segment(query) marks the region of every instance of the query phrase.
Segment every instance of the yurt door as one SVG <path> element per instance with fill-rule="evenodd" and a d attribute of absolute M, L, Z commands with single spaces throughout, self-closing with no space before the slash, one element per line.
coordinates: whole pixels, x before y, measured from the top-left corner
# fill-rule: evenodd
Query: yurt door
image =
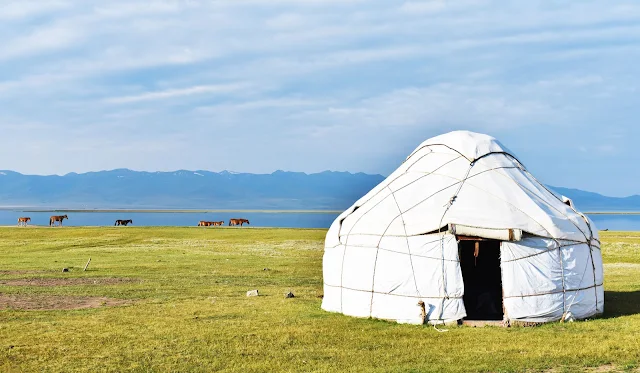
<path fill-rule="evenodd" d="M 467 314 L 466 320 L 503 320 L 503 306 L 500 259 L 500 241 L 475 238 L 459 238 L 459 254 L 464 285 L 464 295 L 463 299 Z"/>

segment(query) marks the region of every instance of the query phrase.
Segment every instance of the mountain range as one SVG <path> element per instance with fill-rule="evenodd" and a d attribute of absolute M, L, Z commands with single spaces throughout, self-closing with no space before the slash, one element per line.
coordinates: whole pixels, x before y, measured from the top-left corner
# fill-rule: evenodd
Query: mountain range
<path fill-rule="evenodd" d="M 91 172 L 80 174 L 72 173 L 62 176 L 45 176 L 25 175 L 9 171 L 0 171 L 0 206 L 13 206 L 59 208 L 139 208 L 160 209 L 167 208 L 190 209 L 341 209 L 346 208 L 366 192 L 383 180 L 384 176 L 342 172 L 324 172 L 312 174 L 278 171 L 268 174 L 237 173 L 228 171 L 217 172 L 180 170 L 173 172 L 143 172 L 123 169 L 109 171 Z"/>
<path fill-rule="evenodd" d="M 327 171 L 313 174 L 279 171 L 268 174 L 237 173 L 228 171 L 217 172 L 180 170 L 173 172 L 144 172 L 125 169 L 49 176 L 25 175 L 11 171 L 0 171 L 0 206 L 19 207 L 86 209 L 117 209 L 121 208 L 152 209 L 318 209 L 343 210 L 386 178 L 381 175 Z M 557 187 L 549 187 L 558 193 L 571 198 L 579 209 L 586 211 L 640 211 L 640 195 L 625 198 L 609 197 L 587 191 Z"/>

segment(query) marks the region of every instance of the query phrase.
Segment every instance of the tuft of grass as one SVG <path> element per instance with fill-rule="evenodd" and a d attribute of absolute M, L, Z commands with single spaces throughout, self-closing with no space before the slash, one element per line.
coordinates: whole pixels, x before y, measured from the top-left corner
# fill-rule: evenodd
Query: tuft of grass
<path fill-rule="evenodd" d="M 293 372 L 306 371 L 367 372 L 482 371 L 511 372 L 636 371 L 640 361 L 640 251 L 640 233 L 605 232 L 602 237 L 605 266 L 606 310 L 603 318 L 567 324 L 553 323 L 534 328 L 479 328 L 453 327 L 443 334 L 431 327 L 404 325 L 377 320 L 353 318 L 321 311 L 323 242 L 326 230 L 268 229 L 126 228 L 103 228 L 21 229 L 0 227 L 0 294 L 95 296 L 133 301 L 130 305 L 79 310 L 36 311 L 0 310 L 0 371 L 150 371 Z M 28 278 L 128 278 L 134 281 L 62 286 L 7 286 L 2 281 Z M 245 294 L 250 289 L 259 289 L 261 296 L 248 298 Z M 89 257 L 92 261 L 87 272 L 82 271 Z M 285 299 L 286 292 L 293 291 L 296 298 Z M 71 272 L 61 273 L 63 267 Z"/>

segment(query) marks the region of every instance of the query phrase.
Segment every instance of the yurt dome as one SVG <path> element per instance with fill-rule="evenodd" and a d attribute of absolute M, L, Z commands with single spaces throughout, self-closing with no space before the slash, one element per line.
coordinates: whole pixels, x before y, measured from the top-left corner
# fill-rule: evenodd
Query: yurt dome
<path fill-rule="evenodd" d="M 327 232 L 323 262 L 324 294 L 322 305 L 323 310 L 358 317 L 369 317 L 416 324 L 450 322 L 464 320 L 490 320 L 532 322 L 545 322 L 567 319 L 583 319 L 602 313 L 604 305 L 603 268 L 598 233 L 592 221 L 576 209 L 568 198 L 556 195 L 533 177 L 511 152 L 492 136 L 464 131 L 456 131 L 427 140 L 412 153 L 397 170 L 338 217 Z"/>

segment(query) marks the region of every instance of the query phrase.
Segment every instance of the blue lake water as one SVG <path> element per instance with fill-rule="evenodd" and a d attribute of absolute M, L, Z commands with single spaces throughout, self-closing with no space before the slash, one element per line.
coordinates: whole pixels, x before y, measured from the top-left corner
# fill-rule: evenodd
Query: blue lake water
<path fill-rule="evenodd" d="M 603 230 L 607 229 L 613 231 L 640 231 L 640 215 L 625 215 L 603 214 L 604 215 L 597 214 L 587 215 L 594 222 L 596 226 L 599 230 Z"/>
<path fill-rule="evenodd" d="M 68 212 L 69 220 L 64 221 L 64 226 L 112 226 L 117 219 L 133 219 L 133 226 L 196 226 L 200 220 L 215 221 L 225 220 L 225 226 L 230 218 L 245 218 L 250 220 L 250 226 L 259 227 L 323 228 L 328 228 L 338 214 L 334 213 L 287 213 L 265 212 L 219 212 L 197 213 L 192 212 L 180 213 L 166 212 L 162 213 L 154 212 Z M 640 215 L 589 215 L 599 230 L 607 229 L 613 231 L 640 231 Z M 18 217 L 27 216 L 32 218 L 31 225 L 48 225 L 50 215 L 63 215 L 65 212 L 29 212 L 0 210 L 0 226 L 16 225 Z"/>
<path fill-rule="evenodd" d="M 16 225 L 18 217 L 27 216 L 32 218 L 30 225 L 49 225 L 49 216 L 67 214 L 69 219 L 64 221 L 63 226 L 113 226 L 117 219 L 133 219 L 133 226 L 196 226 L 200 220 L 210 221 L 219 221 L 224 220 L 226 226 L 230 218 L 244 218 L 250 221 L 250 226 L 257 227 L 323 228 L 328 228 L 338 214 L 334 213 L 286 213 L 264 212 L 215 212 L 201 213 L 187 212 L 181 213 L 165 212 L 161 213 L 155 212 L 29 212 L 0 210 L 0 226 Z"/>

